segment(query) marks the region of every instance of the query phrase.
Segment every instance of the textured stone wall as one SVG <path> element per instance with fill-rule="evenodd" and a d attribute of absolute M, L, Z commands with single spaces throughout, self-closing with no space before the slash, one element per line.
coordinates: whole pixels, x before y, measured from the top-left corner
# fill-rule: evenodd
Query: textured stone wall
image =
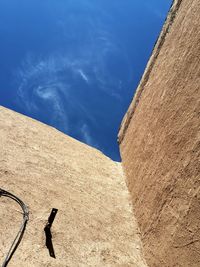
<path fill-rule="evenodd" d="M 50 127 L 9 110 L 0 107 L 0 187 L 18 196 L 29 208 L 30 213 L 29 220 L 23 239 L 8 266 L 13 267 L 41 267 L 46 266 L 50 267 L 107 266 L 125 266 L 146 267 L 140 255 L 141 244 L 138 234 L 137 225 L 133 217 L 129 196 L 122 170 L 121 164 L 114 162 L 95 149 L 73 139 Z M 20 227 L 22 216 L 20 206 L 10 199 L 0 196 L 0 267 Z M 52 208 L 57 208 L 58 212 L 52 227 L 52 237 L 56 258 L 51 258 L 45 244 L 45 236 L 44 229 Z"/>
<path fill-rule="evenodd" d="M 122 123 L 119 135 L 119 140 L 123 166 L 127 177 L 127 182 L 132 198 L 135 212 L 141 231 L 146 260 L 150 267 L 200 267 L 200 261 L 200 14 L 200 0 L 181 0 L 175 1 L 162 32 L 159 38 L 132 103 Z"/>

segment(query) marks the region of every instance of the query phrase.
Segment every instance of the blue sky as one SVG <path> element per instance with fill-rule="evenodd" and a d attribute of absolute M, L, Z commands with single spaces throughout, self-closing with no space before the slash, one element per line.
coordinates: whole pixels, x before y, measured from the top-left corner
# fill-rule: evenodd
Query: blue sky
<path fill-rule="evenodd" d="M 117 135 L 120 123 L 129 105 L 165 19 L 171 4 L 170 0 L 162 1 L 156 0 L 52 0 L 0 0 L 0 104 L 50 125 L 71 136 L 81 141 L 97 148 L 113 159 L 119 161 L 120 159 L 117 142 Z"/>

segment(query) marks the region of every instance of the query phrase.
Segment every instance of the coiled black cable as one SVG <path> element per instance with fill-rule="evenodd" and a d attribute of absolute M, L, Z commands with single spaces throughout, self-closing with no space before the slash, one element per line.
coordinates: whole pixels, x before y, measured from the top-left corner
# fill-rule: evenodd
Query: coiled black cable
<path fill-rule="evenodd" d="M 18 198 L 18 197 L 13 194 L 6 191 L 0 188 L 0 197 L 3 196 L 10 198 L 16 202 L 21 206 L 23 213 L 23 220 L 20 228 L 12 244 L 11 245 L 6 257 L 2 265 L 2 267 L 6 267 L 7 265 L 8 264 L 22 239 L 23 235 L 25 231 L 26 225 L 29 219 L 29 212 L 28 208 L 24 203 L 23 201 Z"/>

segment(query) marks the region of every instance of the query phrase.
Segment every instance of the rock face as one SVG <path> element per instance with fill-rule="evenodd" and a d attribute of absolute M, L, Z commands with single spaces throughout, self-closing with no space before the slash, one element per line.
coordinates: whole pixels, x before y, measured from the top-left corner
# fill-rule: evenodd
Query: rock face
<path fill-rule="evenodd" d="M 69 266 L 129 266 L 142 267 L 146 266 L 141 257 L 140 250 L 141 246 L 137 227 L 129 200 L 129 196 L 120 164 L 112 161 L 98 151 L 71 138 L 50 127 L 7 109 L 0 107 L 0 187 L 18 196 L 28 205 L 30 212 L 30 218 L 24 236 L 9 265 L 14 267 Z M 19 229 L 22 218 L 20 207 L 8 198 L 0 197 L 0 264 L 1 264 L 13 240 Z M 44 228 L 52 208 L 57 208 L 58 212 L 52 227 L 53 244 L 56 255 L 56 259 L 50 257 L 45 244 Z"/>
<path fill-rule="evenodd" d="M 200 261 L 200 15 L 200 0 L 181 0 L 175 1 L 162 32 L 151 57 L 134 99 L 123 121 L 119 135 L 120 148 L 124 170 L 127 177 L 127 182 L 132 198 L 136 217 L 140 227 L 146 260 L 150 267 L 200 267 Z"/>

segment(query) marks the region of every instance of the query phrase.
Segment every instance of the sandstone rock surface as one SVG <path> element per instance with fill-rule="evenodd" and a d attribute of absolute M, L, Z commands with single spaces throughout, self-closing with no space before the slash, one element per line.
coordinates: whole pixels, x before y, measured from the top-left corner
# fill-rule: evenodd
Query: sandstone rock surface
<path fill-rule="evenodd" d="M 111 160 L 98 151 L 65 135 L 50 127 L 0 106 L 0 187 L 18 196 L 28 205 L 30 212 L 30 218 L 22 242 L 10 262 L 9 267 L 71 266 L 129 266 L 142 267 L 146 266 L 141 257 L 141 245 L 136 224 L 130 203 L 128 191 L 126 187 L 121 165 Z M 21 209 L 11 200 L 1 196 L 0 201 L 0 264 L 1 264 L 19 228 L 22 218 Z M 57 208 L 58 212 L 52 227 L 53 243 L 56 255 L 56 259 L 50 257 L 45 244 L 44 228 L 52 208 Z"/>
<path fill-rule="evenodd" d="M 128 186 L 131 193 L 136 217 L 140 227 L 146 260 L 150 267 L 200 267 L 200 261 L 200 15 L 200 0 L 176 0 L 174 4 L 149 62 L 134 99 L 123 121 L 119 135 L 120 147 L 123 165 L 127 178 Z"/>

